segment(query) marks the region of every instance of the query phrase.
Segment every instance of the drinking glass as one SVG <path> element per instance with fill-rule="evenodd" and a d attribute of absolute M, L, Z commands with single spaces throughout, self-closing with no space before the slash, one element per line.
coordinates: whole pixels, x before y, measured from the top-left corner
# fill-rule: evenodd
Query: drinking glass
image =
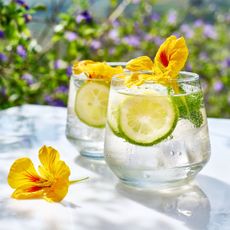
<path fill-rule="evenodd" d="M 186 183 L 193 179 L 196 174 L 201 170 L 208 161 L 210 156 L 210 145 L 207 120 L 203 101 L 203 97 L 201 89 L 198 75 L 190 72 L 179 72 L 178 79 L 165 82 L 153 81 L 147 80 L 139 86 L 126 87 L 124 75 L 137 74 L 142 74 L 151 75 L 151 72 L 126 72 L 126 74 L 114 76 L 111 83 L 107 117 L 107 121 L 105 139 L 105 159 L 108 165 L 114 173 L 122 182 L 132 186 L 145 187 L 150 187 L 160 189 L 178 186 Z"/>
<path fill-rule="evenodd" d="M 68 101 L 67 112 L 66 135 L 68 139 L 78 150 L 82 156 L 88 157 L 96 159 L 100 159 L 104 157 L 104 137 L 106 120 L 107 106 L 110 87 L 110 81 L 108 80 L 92 78 L 88 78 L 84 73 L 77 75 L 73 74 L 70 80 Z M 125 66 L 126 63 L 116 62 L 106 63 L 112 66 Z"/>

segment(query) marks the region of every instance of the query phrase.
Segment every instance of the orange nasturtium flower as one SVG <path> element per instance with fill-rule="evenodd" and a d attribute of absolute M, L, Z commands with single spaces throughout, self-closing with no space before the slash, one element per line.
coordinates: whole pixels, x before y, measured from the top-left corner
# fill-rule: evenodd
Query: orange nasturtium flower
<path fill-rule="evenodd" d="M 11 167 L 8 177 L 8 184 L 15 190 L 12 195 L 13 198 L 18 199 L 23 199 L 42 198 L 48 201 L 53 202 L 58 202 L 62 200 L 66 195 L 70 184 L 80 181 L 80 180 L 73 181 L 69 181 L 70 171 L 69 167 L 65 163 L 64 161 L 60 160 L 60 156 L 57 150 L 51 147 L 43 146 L 39 151 L 39 159 L 42 164 L 38 167 L 39 173 L 36 171 L 32 162 L 29 158 L 21 158 L 16 160 Z"/>
<path fill-rule="evenodd" d="M 84 73 L 90 78 L 102 79 L 110 81 L 113 75 L 119 74 L 123 72 L 122 66 L 112 67 L 105 62 L 96 62 L 89 60 L 83 60 L 85 61 L 75 62 L 72 68 L 73 73 L 76 74 Z"/>
<path fill-rule="evenodd" d="M 145 80 L 152 80 L 166 85 L 172 80 L 177 78 L 179 72 L 184 66 L 188 56 L 188 49 L 186 45 L 185 40 L 183 37 L 178 38 L 178 40 L 175 36 L 171 36 L 160 46 L 153 63 L 150 58 L 146 56 L 142 56 L 131 60 L 127 63 L 126 68 L 131 71 L 149 70 L 153 71 L 152 77 L 149 76 L 149 74 L 142 74 L 138 77 L 132 74 L 126 81 L 127 86 L 134 85 L 138 85 L 142 84 Z"/>

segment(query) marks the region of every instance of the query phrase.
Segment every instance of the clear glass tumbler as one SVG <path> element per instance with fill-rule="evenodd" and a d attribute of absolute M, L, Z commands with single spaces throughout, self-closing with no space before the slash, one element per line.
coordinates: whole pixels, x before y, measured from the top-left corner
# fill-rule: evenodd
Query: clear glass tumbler
<path fill-rule="evenodd" d="M 199 81 L 199 77 L 196 73 L 180 72 L 178 79 L 160 84 L 153 81 L 145 81 L 142 85 L 138 86 L 126 87 L 124 80 L 121 76 L 114 76 L 111 83 L 106 126 L 105 143 L 105 160 L 116 176 L 123 182 L 127 184 L 140 187 L 165 188 L 177 186 L 184 184 L 192 179 L 203 167 L 209 159 L 210 155 L 210 145 L 207 120 L 203 101 L 203 97 Z M 134 74 L 127 71 L 126 75 Z M 152 74 L 150 71 L 143 74 Z"/>
<path fill-rule="evenodd" d="M 68 139 L 78 150 L 82 156 L 98 159 L 104 158 L 104 139 L 106 119 L 107 108 L 109 92 L 110 88 L 110 81 L 102 79 L 88 78 L 84 73 L 77 75 L 72 75 L 70 80 L 69 91 L 67 114 L 66 135 Z M 107 63 L 111 66 L 125 66 L 126 63 L 115 62 L 113 63 Z"/>

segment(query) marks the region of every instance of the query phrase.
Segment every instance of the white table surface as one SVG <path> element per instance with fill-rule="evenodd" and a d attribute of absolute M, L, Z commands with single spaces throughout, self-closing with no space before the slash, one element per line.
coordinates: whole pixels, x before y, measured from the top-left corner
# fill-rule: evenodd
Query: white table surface
<path fill-rule="evenodd" d="M 135 190 L 122 185 L 113 175 L 103 162 L 83 159 L 65 137 L 66 109 L 46 106 L 25 105 L 21 107 L 14 107 L 0 112 L 0 230 L 25 230 L 29 229 L 38 230 L 67 230 L 71 229 L 84 230 L 92 229 L 97 230 L 182 230 L 190 229 L 199 230 L 230 230 L 230 119 L 208 119 L 212 150 L 211 159 L 195 180 L 194 185 L 186 189 L 170 193 L 160 193 L 144 190 Z M 71 186 L 68 194 L 61 203 L 51 203 L 41 200 L 15 200 L 9 197 L 13 191 L 7 184 L 7 177 L 9 169 L 14 160 L 20 157 L 29 157 L 38 164 L 38 150 L 44 144 L 51 145 L 60 151 L 61 157 L 71 167 L 71 179 L 89 176 L 89 180 Z"/>

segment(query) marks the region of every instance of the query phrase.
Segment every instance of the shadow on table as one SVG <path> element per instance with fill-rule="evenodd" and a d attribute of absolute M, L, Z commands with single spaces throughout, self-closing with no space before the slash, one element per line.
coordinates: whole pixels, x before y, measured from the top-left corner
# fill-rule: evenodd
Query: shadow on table
<path fill-rule="evenodd" d="M 165 214 L 178 220 L 184 222 L 189 229 L 198 230 L 202 230 L 209 229 L 210 226 L 219 226 L 221 223 L 221 229 L 229 229 L 230 223 L 230 206 L 229 202 L 230 196 L 230 186 L 225 183 L 207 176 L 199 176 L 197 180 L 199 185 L 193 184 L 176 190 L 176 189 L 169 191 L 159 192 L 151 190 L 142 189 L 138 189 L 119 183 L 117 184 L 116 189 L 120 194 L 149 208 L 150 208 Z"/>
<path fill-rule="evenodd" d="M 112 172 L 106 164 L 104 160 L 96 160 L 88 158 L 81 156 L 77 156 L 75 159 L 75 163 L 82 167 L 91 171 L 103 177 L 104 180 L 115 181 L 117 181 L 116 177 L 114 176 Z"/>
<path fill-rule="evenodd" d="M 31 106 L 22 106 L 18 107 L 13 107 L 6 110 L 0 111 L 0 158 L 14 158 L 18 156 L 18 151 L 28 150 L 34 147 L 39 146 L 45 142 L 54 140 L 57 141 L 63 136 L 65 125 L 62 118 L 61 114 L 56 111 L 55 108 L 51 108 Z"/>
<path fill-rule="evenodd" d="M 32 147 L 32 145 L 33 141 L 31 137 L 32 137 L 34 127 L 32 121 L 32 120 L 20 115 L 9 114 L 8 115 L 6 111 L 0 113 L 0 156 L 3 157 L 9 157 L 8 151 L 9 153 L 9 151 L 13 152 L 14 150 L 21 149 L 28 149 Z"/>

